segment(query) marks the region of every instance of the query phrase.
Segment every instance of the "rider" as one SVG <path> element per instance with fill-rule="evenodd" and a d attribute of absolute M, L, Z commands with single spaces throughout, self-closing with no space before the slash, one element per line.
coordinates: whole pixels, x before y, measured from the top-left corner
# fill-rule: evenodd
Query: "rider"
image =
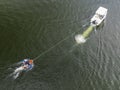
<path fill-rule="evenodd" d="M 24 68 L 30 68 L 28 69 L 32 68 L 33 62 L 33 60 L 31 59 L 25 59 L 22 61 Z"/>

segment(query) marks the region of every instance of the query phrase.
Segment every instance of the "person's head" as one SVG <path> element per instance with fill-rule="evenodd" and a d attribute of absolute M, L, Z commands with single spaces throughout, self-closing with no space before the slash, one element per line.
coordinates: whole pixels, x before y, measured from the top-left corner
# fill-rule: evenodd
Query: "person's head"
<path fill-rule="evenodd" d="M 30 64 L 33 64 L 33 60 L 31 58 L 29 61 Z"/>

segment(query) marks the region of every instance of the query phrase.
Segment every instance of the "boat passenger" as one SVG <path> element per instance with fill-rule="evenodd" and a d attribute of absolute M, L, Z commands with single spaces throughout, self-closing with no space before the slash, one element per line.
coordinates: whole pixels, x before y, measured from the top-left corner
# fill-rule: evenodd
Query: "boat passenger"
<path fill-rule="evenodd" d="M 95 20 L 91 23 L 96 24 L 96 20 Z"/>

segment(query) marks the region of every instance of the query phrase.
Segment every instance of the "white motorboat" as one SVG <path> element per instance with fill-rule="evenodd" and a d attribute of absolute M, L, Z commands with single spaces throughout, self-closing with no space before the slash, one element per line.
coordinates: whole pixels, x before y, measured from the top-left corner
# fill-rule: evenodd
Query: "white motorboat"
<path fill-rule="evenodd" d="M 99 26 L 105 19 L 107 14 L 107 9 L 103 7 L 100 6 L 95 13 L 95 14 L 91 19 L 90 24 L 91 22 L 91 25 L 95 27 L 95 26 Z"/>

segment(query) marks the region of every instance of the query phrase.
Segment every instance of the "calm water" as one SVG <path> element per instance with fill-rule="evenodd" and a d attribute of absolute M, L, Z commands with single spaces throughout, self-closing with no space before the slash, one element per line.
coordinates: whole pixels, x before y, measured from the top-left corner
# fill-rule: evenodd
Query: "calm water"
<path fill-rule="evenodd" d="M 120 22 L 120 0 L 0 0 L 0 90 L 120 90 L 120 28 L 119 30 Z M 108 13 L 107 17 L 106 22 L 103 27 L 97 28 L 97 31 L 92 33 L 86 43 L 81 45 L 76 45 L 74 38 L 75 34 L 82 33 L 89 25 L 89 21 L 92 16 L 96 10 L 99 6 L 103 6 L 108 8 Z M 15 80 L 7 79 L 6 78 L 10 73 L 9 66 L 25 58 L 38 58 L 35 61 L 35 66 L 33 70 L 27 73 Z"/>

